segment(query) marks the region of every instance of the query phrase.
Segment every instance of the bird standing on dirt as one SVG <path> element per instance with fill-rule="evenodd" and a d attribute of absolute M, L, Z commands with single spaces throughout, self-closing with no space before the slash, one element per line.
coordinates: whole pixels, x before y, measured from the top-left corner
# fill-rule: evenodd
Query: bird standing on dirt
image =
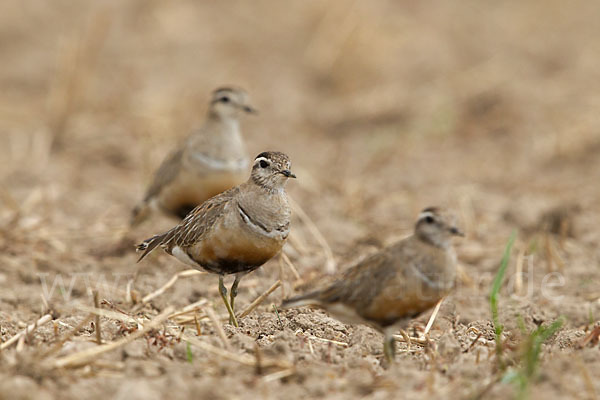
<path fill-rule="evenodd" d="M 138 262 L 159 245 L 169 254 L 174 256 L 179 260 L 195 268 L 219 275 L 219 288 L 221 296 L 230 316 L 230 323 L 237 327 L 238 323 L 234 313 L 234 302 L 240 280 L 243 276 L 261 266 L 280 251 L 289 234 L 291 213 L 285 188 L 288 179 L 297 177 L 290 170 L 291 163 L 287 155 L 279 152 L 263 152 L 255 158 L 250 177 L 247 181 L 208 200 L 196 208 L 178 225 L 167 232 L 148 239 L 138 246 L 138 250 L 144 251 Z M 225 274 L 235 274 L 235 279 L 231 288 L 229 302 L 223 280 Z"/>
<path fill-rule="evenodd" d="M 422 211 L 416 223 L 414 234 L 370 256 L 349 269 L 337 280 L 326 288 L 283 301 L 282 308 L 290 308 L 304 306 L 316 306 L 324 309 L 334 317 L 345 323 L 353 324 L 357 323 L 368 324 L 384 333 L 384 354 L 390 362 L 395 354 L 393 333 L 410 319 L 429 309 L 449 293 L 454 286 L 456 274 L 456 255 L 451 243 L 451 236 L 464 234 L 455 226 L 455 217 L 443 209 L 431 207 Z"/>
<path fill-rule="evenodd" d="M 164 160 L 156 172 L 143 200 L 132 211 L 131 226 L 139 224 L 154 210 L 183 219 L 193 208 L 215 195 L 245 181 L 249 161 L 240 131 L 239 120 L 241 113 L 255 113 L 254 109 L 249 105 L 248 96 L 244 90 L 237 88 L 219 88 L 213 92 L 206 121 L 202 127 L 191 134 L 180 147 Z"/>

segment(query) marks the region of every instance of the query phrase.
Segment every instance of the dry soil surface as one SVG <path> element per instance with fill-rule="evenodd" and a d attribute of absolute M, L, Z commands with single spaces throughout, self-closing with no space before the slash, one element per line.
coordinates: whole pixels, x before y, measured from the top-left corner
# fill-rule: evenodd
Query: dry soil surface
<path fill-rule="evenodd" d="M 133 1 L 6 0 L 0 4 L 0 291 L 0 399 L 301 398 L 510 398 L 529 391 L 533 399 L 597 398 L 600 393 L 600 348 L 594 330 L 600 316 L 600 113 L 600 6 L 594 1 L 381 1 Z M 284 283 L 234 328 L 227 324 L 214 275 L 181 276 L 172 287 L 142 306 L 139 301 L 187 268 L 160 251 L 138 264 L 132 244 L 175 224 L 160 216 L 129 232 L 127 226 L 130 211 L 162 158 L 203 118 L 210 90 L 225 83 L 246 87 L 261 114 L 242 121 L 250 154 L 273 148 L 290 154 L 298 180 L 289 183 L 289 192 L 326 239 L 340 272 L 366 255 L 410 233 L 416 214 L 427 205 L 442 205 L 455 209 L 468 236 L 456 242 L 460 271 L 456 290 L 443 304 L 430 333 L 429 345 L 398 343 L 396 364 L 385 369 L 380 334 L 368 327 L 344 325 L 320 311 L 306 308 L 274 312 L 283 297 L 306 290 L 325 273 L 326 251 L 311 225 L 294 214 L 291 243 L 285 249 L 300 277 L 274 259 L 242 280 L 237 305 L 241 310 L 281 278 Z M 499 298 L 500 321 L 504 325 L 503 372 L 496 353 L 488 296 L 510 233 L 518 233 Z M 523 393 L 517 379 L 527 374 L 528 334 L 562 317 L 565 325 L 541 345 L 537 367 Z M 104 315 L 100 318 L 101 340 L 114 348 L 67 365 L 71 355 L 97 351 L 95 319 L 89 317 L 95 290 Z M 138 330 L 165 311 L 179 312 L 194 302 L 198 311 L 171 317 L 148 332 Z M 54 318 L 10 346 L 6 342 L 48 312 Z M 411 323 L 407 333 L 419 338 L 430 315 L 426 313 Z"/>

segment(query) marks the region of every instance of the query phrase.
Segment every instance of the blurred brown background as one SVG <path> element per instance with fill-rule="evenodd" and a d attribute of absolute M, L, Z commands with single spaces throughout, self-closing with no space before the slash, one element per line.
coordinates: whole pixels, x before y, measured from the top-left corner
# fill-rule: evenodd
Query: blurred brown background
<path fill-rule="evenodd" d="M 93 221 L 96 214 L 125 209 L 138 195 L 162 157 L 203 118 L 209 91 L 221 84 L 237 84 L 248 90 L 262 115 L 244 122 L 248 147 L 253 154 L 268 148 L 289 152 L 302 177 L 299 185 L 319 195 L 325 214 L 356 210 L 368 213 L 363 222 L 388 222 L 381 200 L 390 200 L 403 216 L 412 217 L 424 203 L 451 203 L 462 187 L 492 183 L 526 183 L 518 192 L 533 191 L 538 180 L 522 176 L 534 168 L 539 179 L 574 186 L 582 182 L 562 181 L 560 176 L 572 163 L 596 155 L 599 144 L 600 26 L 594 22 L 600 15 L 598 4 L 583 1 L 566 6 L 561 2 L 407 2 L 395 1 L 215 2 L 211 3 L 147 1 L 62 2 L 4 1 L 1 10 L 0 127 L 2 138 L 3 188 L 15 193 L 35 187 L 59 188 L 47 202 Z M 75 184 L 77 190 L 60 190 L 62 184 Z M 64 207 L 68 201 L 78 203 L 77 207 Z M 447 186 L 440 199 L 439 185 Z M 589 172 L 574 175 L 589 179 Z M 552 195 L 569 195 L 563 189 Z"/>
<path fill-rule="evenodd" d="M 465 275 L 480 279 L 480 287 L 466 289 L 453 300 L 465 320 L 489 319 L 485 297 L 506 240 L 512 230 L 519 230 L 522 250 L 529 247 L 531 235 L 554 210 L 579 210 L 565 217 L 574 227 L 565 247 L 556 245 L 558 261 L 544 253 L 537 264 L 542 274 L 560 267 L 568 280 L 562 304 L 545 304 L 530 298 L 518 307 L 542 307 L 549 320 L 565 313 L 570 317 L 569 329 L 579 330 L 593 310 L 600 315 L 597 289 L 588 285 L 600 278 L 598 245 L 600 153 L 600 5 L 592 1 L 412 1 L 133 1 L 5 0 L 0 3 L 0 290 L 2 334 L 8 337 L 16 331 L 16 321 L 31 321 L 40 311 L 38 271 L 69 273 L 75 271 L 130 271 L 136 268 L 133 251 L 118 257 L 98 257 L 98 248 L 110 247 L 126 227 L 130 209 L 140 197 L 152 171 L 179 140 L 203 120 L 210 91 L 224 83 L 244 87 L 261 114 L 243 120 L 242 127 L 251 156 L 269 148 L 290 154 L 298 180 L 288 188 L 323 233 L 341 266 L 365 252 L 410 231 L 416 212 L 434 203 L 456 208 L 469 235 L 458 247 Z M 302 273 L 322 266 L 322 252 L 299 222 L 294 228 L 313 251 L 294 259 Z M 182 266 L 160 257 L 165 268 L 146 265 L 143 290 L 158 287 Z M 173 221 L 156 219 L 134 234 L 138 240 L 172 225 Z M 256 293 L 268 288 L 273 280 L 267 266 Z M 164 301 L 184 305 L 193 289 Z M 567 368 L 565 375 L 582 385 L 585 378 Z M 564 380 L 563 396 L 575 389 Z M 469 289 L 481 296 L 469 299 Z M 206 277 L 199 284 L 215 283 Z M 554 363 L 557 372 L 566 367 Z"/>

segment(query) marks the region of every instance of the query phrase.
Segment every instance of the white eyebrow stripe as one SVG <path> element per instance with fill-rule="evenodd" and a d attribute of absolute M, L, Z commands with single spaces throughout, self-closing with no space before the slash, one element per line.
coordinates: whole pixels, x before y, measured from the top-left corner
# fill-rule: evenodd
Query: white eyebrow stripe
<path fill-rule="evenodd" d="M 270 159 L 269 161 L 268 159 L 264 157 L 260 157 L 255 159 L 254 164 L 255 164 L 261 161 L 265 161 L 270 163 Z"/>
<path fill-rule="evenodd" d="M 434 218 L 435 216 L 435 214 L 429 211 L 425 211 L 427 212 L 423 212 L 420 214 L 419 215 L 418 219 L 420 220 L 426 218 L 426 217 L 430 217 Z"/>

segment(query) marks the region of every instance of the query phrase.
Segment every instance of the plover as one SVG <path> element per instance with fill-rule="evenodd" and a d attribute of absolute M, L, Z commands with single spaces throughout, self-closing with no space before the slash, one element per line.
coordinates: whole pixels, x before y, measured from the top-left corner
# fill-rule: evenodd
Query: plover
<path fill-rule="evenodd" d="M 224 87 L 215 90 L 212 95 L 206 120 L 203 126 L 189 135 L 182 145 L 173 151 L 162 163 L 155 173 L 142 201 L 132 210 L 131 225 L 135 226 L 149 216 L 152 210 L 158 210 L 168 215 L 184 218 L 193 208 L 215 195 L 245 181 L 249 162 L 241 134 L 239 121 L 241 114 L 256 112 L 249 103 L 248 96 L 243 89 Z"/>
<path fill-rule="evenodd" d="M 143 251 L 138 262 L 158 246 L 181 261 L 195 268 L 219 275 L 219 288 L 221 296 L 230 316 L 230 323 L 239 326 L 234 313 L 234 302 L 240 280 L 243 276 L 261 266 L 280 251 L 289 234 L 291 213 L 285 188 L 288 179 L 297 177 L 290 170 L 291 163 L 288 156 L 279 152 L 263 152 L 255 158 L 249 179 L 244 183 L 213 197 L 191 211 L 179 225 L 164 233 L 145 240 L 137 249 Z M 231 288 L 229 301 L 222 277 L 228 274 L 235 274 L 235 279 Z"/>
<path fill-rule="evenodd" d="M 384 333 L 384 354 L 388 361 L 392 360 L 395 353 L 393 333 L 412 318 L 429 309 L 450 292 L 454 286 L 456 274 L 456 256 L 451 241 L 452 236 L 463 235 L 456 225 L 456 219 L 452 213 L 437 207 L 431 207 L 423 210 L 419 216 L 415 226 L 414 234 L 372 255 L 350 268 L 339 278 L 326 288 L 285 300 L 281 308 L 308 306 L 320 307 L 342 322 L 352 324 L 360 323 L 370 325 Z"/>

